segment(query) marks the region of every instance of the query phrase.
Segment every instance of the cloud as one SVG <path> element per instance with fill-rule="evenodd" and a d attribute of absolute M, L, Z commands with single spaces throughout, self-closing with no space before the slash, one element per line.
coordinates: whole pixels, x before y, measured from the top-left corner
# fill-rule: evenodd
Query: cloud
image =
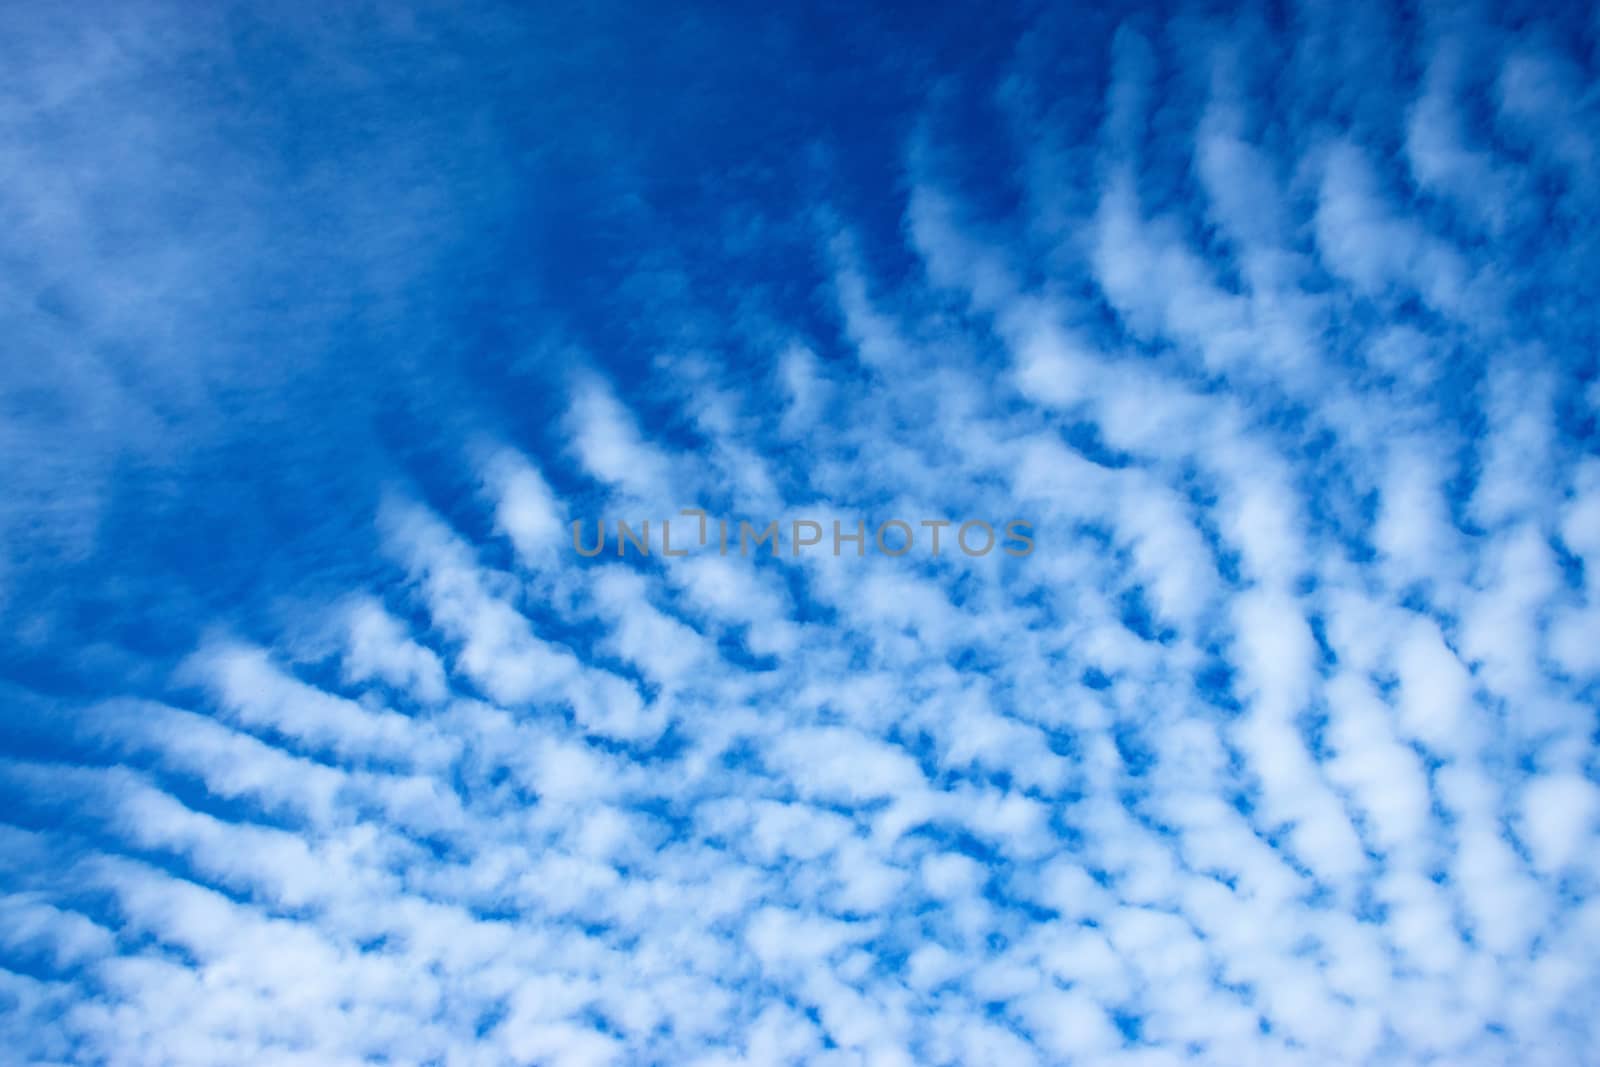
<path fill-rule="evenodd" d="M 1375 5 L 1312 5 L 1281 26 L 1211 14 L 1002 18 L 931 11 L 912 28 L 862 10 L 821 56 L 790 19 L 577 17 L 417 5 L 370 18 L 290 11 L 237 24 L 56 20 L 0 48 L 22 76 L 0 113 L 11 309 L 24 355 L 3 371 L 7 613 L 18 620 L 0 729 L 0 1041 L 27 1062 L 539 1063 L 1577 1063 L 1600 1039 L 1590 1007 L 1600 986 L 1600 770 L 1593 732 L 1600 555 L 1588 277 L 1594 239 L 1592 59 L 1569 49 L 1593 28 L 1432 11 L 1404 36 Z M 1033 554 L 869 553 L 719 553 L 718 524 L 801 519 L 872 528 L 887 518 L 1032 523 Z M 575 553 L 572 521 L 672 524 L 686 557 Z"/>

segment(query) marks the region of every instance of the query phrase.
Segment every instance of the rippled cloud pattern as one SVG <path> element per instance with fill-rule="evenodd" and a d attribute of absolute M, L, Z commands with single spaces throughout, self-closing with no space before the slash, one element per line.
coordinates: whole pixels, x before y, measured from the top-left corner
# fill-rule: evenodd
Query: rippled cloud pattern
<path fill-rule="evenodd" d="M 898 14 L 890 9 L 440 5 L 14 5 L 1 17 L 0 450 L 0 1060 L 33 1064 L 577 1064 L 1572 1065 L 1600 1062 L 1600 316 L 1600 19 L 1583 7 L 1338 3 L 1082 11 L 1034 7 Z M 779 554 L 700 548 L 685 508 L 785 530 Z M 652 553 L 575 552 L 572 522 L 651 521 Z M 1032 552 L 965 554 L 949 539 L 965 520 L 1032 523 Z M 912 525 L 918 550 L 890 557 L 870 542 L 886 519 Z M 832 521 L 867 524 L 867 552 L 829 551 Z M 793 521 L 817 521 L 822 548 L 791 552 Z M 936 557 L 920 520 L 952 520 Z M 662 556 L 663 519 L 692 552 Z"/>

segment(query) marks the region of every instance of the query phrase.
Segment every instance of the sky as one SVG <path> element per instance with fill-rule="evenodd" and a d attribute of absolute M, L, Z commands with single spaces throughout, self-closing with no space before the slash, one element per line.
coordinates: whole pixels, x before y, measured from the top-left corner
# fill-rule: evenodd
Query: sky
<path fill-rule="evenodd" d="M 983 4 L 223 3 L 11 0 L 0 11 L 0 1062 L 21 1064 L 852 1065 L 1600 1065 L 1600 181 L 1600 8 L 1552 3 Z M 650 527 L 650 554 L 617 551 L 617 522 Z M 955 538 L 968 522 L 994 528 L 994 550 L 968 553 Z M 740 522 L 779 541 L 739 550 Z"/>

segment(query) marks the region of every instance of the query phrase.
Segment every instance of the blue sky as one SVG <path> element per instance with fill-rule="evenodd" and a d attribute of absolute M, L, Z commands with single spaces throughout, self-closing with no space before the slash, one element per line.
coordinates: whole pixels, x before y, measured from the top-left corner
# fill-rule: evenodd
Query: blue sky
<path fill-rule="evenodd" d="M 216 5 L 11 3 L 0 15 L 0 708 L 0 1058 L 24 1064 L 1557 1064 L 1600 1063 L 1600 722 L 1600 330 L 1592 282 L 1600 265 L 1600 17 L 1582 5 L 949 6 Z M 1031 554 L 906 553 L 791 552 L 792 522 L 1030 521 Z M 578 556 L 569 524 L 675 519 L 682 507 L 785 531 L 781 555 Z"/>

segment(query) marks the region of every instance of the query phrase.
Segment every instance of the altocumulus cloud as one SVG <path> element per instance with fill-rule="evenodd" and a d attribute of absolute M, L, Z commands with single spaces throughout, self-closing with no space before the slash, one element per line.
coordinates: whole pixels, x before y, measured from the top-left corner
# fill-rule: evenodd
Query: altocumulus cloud
<path fill-rule="evenodd" d="M 1600 263 L 1600 26 L 1592 12 L 1309 2 L 1238 10 L 929 14 L 391 5 L 341 12 L 93 4 L 3 16 L 0 420 L 4 730 L 0 735 L 0 1045 L 8 1062 L 140 1064 L 1572 1064 L 1600 1062 L 1600 464 L 1593 272 Z M 672 517 L 683 505 L 761 521 L 1027 517 L 1032 554 L 578 556 L 569 524 L 592 516 Z"/>

